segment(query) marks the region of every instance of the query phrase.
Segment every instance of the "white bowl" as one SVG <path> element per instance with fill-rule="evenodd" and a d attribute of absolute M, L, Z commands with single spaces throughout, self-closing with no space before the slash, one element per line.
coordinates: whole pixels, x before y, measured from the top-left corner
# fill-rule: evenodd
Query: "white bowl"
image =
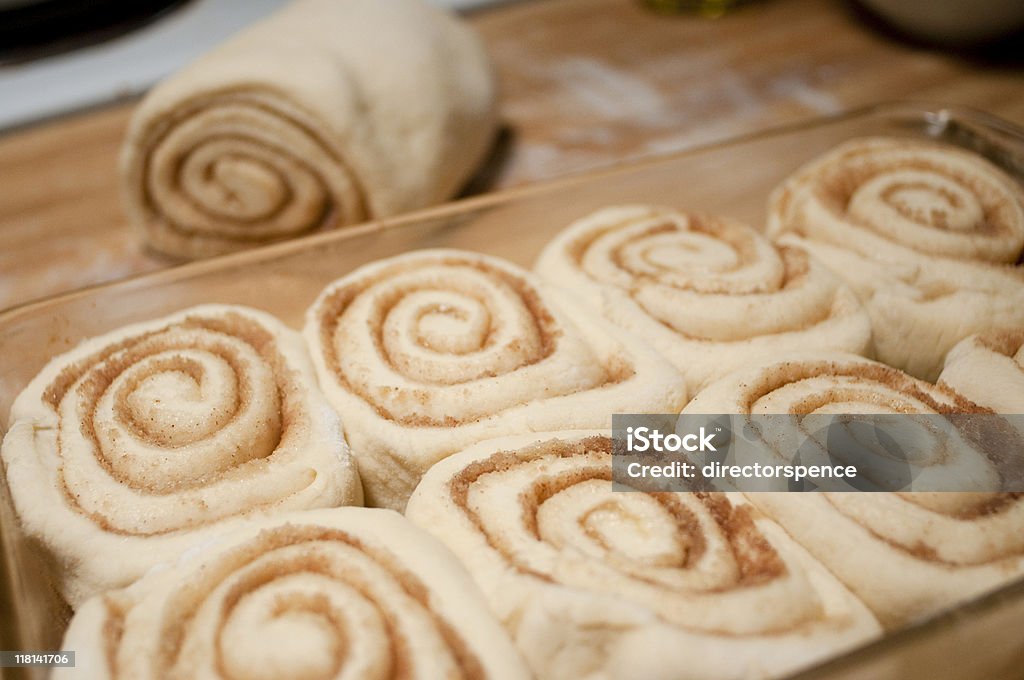
<path fill-rule="evenodd" d="M 862 4 L 894 26 L 914 36 L 933 41 L 954 44 L 964 44 L 977 43 L 1003 36 L 1024 25 L 1024 0 L 859 0 Z"/>

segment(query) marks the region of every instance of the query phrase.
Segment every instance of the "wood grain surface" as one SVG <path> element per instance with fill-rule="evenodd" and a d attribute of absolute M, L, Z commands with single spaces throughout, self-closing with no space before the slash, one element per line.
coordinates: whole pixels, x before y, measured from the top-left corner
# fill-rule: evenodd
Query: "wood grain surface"
<path fill-rule="evenodd" d="M 526 0 L 470 14 L 469 20 L 484 37 L 500 76 L 505 133 L 471 191 L 489 191 L 586 171 L 674 151 L 744 133 L 887 100 L 910 99 L 977 107 L 1024 126 L 1024 72 L 1019 64 L 985 62 L 901 42 L 875 29 L 839 0 L 757 0 L 719 19 L 654 14 L 635 0 Z M 0 135 L 0 308 L 172 264 L 145 252 L 120 211 L 115 158 L 134 103 L 127 103 Z"/>

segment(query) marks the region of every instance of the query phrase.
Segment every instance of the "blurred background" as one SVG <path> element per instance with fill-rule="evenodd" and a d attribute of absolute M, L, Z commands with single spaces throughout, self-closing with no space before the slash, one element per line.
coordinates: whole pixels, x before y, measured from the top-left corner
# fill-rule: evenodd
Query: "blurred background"
<path fill-rule="evenodd" d="M 494 191 L 589 171 L 885 101 L 907 99 L 978 108 L 1024 126 L 1024 52 L 1021 48 L 1024 3 L 1019 0 L 520 0 L 430 0 L 460 12 L 483 39 L 499 77 L 502 132 L 487 164 L 463 193 Z M 168 265 L 144 252 L 131 234 L 119 204 L 116 159 L 133 106 L 148 87 L 246 25 L 284 4 L 286 0 L 0 0 L 0 240 L 0 308 Z"/>

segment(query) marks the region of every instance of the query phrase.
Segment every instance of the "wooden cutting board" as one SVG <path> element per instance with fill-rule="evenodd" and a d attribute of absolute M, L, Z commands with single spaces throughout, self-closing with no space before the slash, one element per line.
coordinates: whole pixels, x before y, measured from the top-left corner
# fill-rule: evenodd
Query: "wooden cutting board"
<path fill-rule="evenodd" d="M 1018 64 L 985 63 L 898 42 L 865 24 L 839 0 L 756 0 L 719 19 L 654 14 L 635 0 L 528 0 L 470 13 L 468 19 L 483 36 L 500 75 L 505 133 L 489 165 L 471 187 L 473 191 L 487 191 L 530 183 L 674 151 L 747 132 L 887 100 L 910 98 L 979 108 L 1024 126 L 1024 72 Z M 145 252 L 120 211 L 115 158 L 134 103 L 126 103 L 5 134 L 0 139 L 0 308 L 166 266 L 170 263 Z"/>

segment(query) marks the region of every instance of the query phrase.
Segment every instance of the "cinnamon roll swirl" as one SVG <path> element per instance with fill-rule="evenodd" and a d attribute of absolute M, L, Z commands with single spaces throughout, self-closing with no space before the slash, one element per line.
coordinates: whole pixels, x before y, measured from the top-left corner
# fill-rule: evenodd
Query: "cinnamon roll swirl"
<path fill-rule="evenodd" d="M 1000 413 L 1020 415 L 1024 413 L 1024 328 L 997 330 L 967 338 L 956 345 L 946 358 L 939 382 L 952 388 L 974 401 Z"/>
<path fill-rule="evenodd" d="M 612 492 L 612 438 L 600 431 L 573 431 L 510 437 L 482 442 L 437 464 L 426 475 L 409 502 L 406 516 L 444 541 L 468 568 L 539 678 L 745 678 L 783 675 L 878 634 L 879 626 L 865 606 L 771 521 L 759 514 L 738 494 Z"/>
<path fill-rule="evenodd" d="M 543 251 L 535 268 L 543 277 L 577 295 L 612 323 L 647 340 L 686 375 L 689 390 L 693 393 L 709 381 L 742 365 L 794 349 L 831 349 L 862 353 L 870 352 L 870 320 L 852 292 L 799 247 L 775 246 L 746 225 L 720 218 L 684 214 L 670 209 L 648 206 L 625 206 L 604 209 L 576 222 L 559 234 Z"/>
<path fill-rule="evenodd" d="M 145 680 L 159 678 L 301 678 L 307 680 L 361 678 L 528 679 L 522 660 L 461 566 L 444 547 L 396 513 L 359 507 L 299 512 L 251 522 L 217 539 L 165 570 L 152 572 L 129 588 L 100 595 L 88 601 L 74 616 L 63 643 L 76 651 L 76 668 L 59 670 L 54 677 Z"/>
<path fill-rule="evenodd" d="M 243 516 L 362 502 L 361 488 L 336 416 L 318 388 L 301 336 L 265 313 L 240 307 L 210 304 L 99 336 L 52 360 L 15 400 L 1 453 L 14 505 L 24 530 L 52 556 L 60 589 L 73 607 L 95 592 L 129 584 L 157 563 L 173 559 L 189 546 Z"/>
<path fill-rule="evenodd" d="M 1024 192 L 1016 181 L 993 164 L 971 152 L 932 143 L 899 139 L 872 138 L 850 141 L 796 172 L 775 191 L 769 202 L 769 236 L 790 235 L 779 242 L 801 244 L 848 282 L 868 308 L 872 320 L 877 358 L 923 379 L 936 380 L 947 352 L 962 338 L 1002 325 L 1024 324 L 1024 269 L 1019 265 L 1024 251 Z"/>
<path fill-rule="evenodd" d="M 134 114 L 121 154 L 121 185 L 126 211 L 152 249 L 180 258 L 205 257 L 398 213 L 446 200 L 460 188 L 483 158 L 496 128 L 495 85 L 486 53 L 471 30 L 443 11 L 419 0 L 299 0 L 242 32 L 159 85 L 146 97 Z"/>
<path fill-rule="evenodd" d="M 1014 493 L 923 492 L 827 493 L 747 493 L 749 501 L 773 518 L 865 602 L 886 626 L 893 627 L 921 618 L 1024 575 L 1024 496 Z M 835 353 L 784 357 L 762 366 L 741 370 L 710 385 L 684 409 L 683 413 L 792 414 L 804 418 L 816 414 L 873 413 L 953 415 L 988 411 L 947 388 L 926 383 L 885 365 L 854 356 Z M 946 460 L 945 441 L 937 439 L 935 451 L 918 453 L 940 462 Z"/>
<path fill-rule="evenodd" d="M 432 464 L 465 446 L 490 437 L 564 427 L 610 427 L 613 412 L 678 412 L 687 399 L 682 376 L 642 343 L 621 334 L 569 304 L 518 267 L 498 259 L 464 251 L 428 249 L 370 264 L 331 284 L 308 311 L 305 332 L 324 391 L 340 413 L 357 462 L 368 503 L 400 510 L 422 475 Z"/>

